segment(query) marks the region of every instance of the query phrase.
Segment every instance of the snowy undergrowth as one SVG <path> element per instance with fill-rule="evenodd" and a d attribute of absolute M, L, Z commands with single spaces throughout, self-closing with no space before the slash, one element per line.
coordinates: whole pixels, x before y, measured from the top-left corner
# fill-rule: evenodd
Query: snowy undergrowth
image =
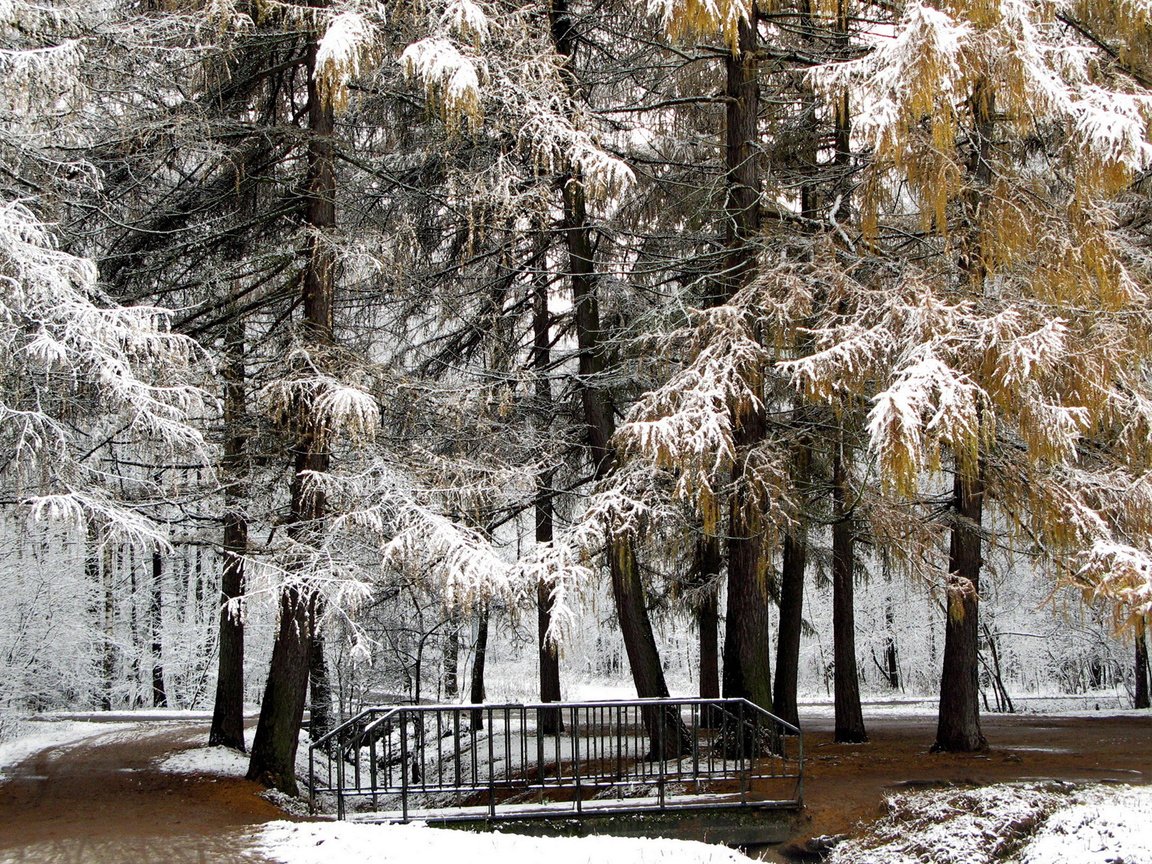
<path fill-rule="evenodd" d="M 381 850 L 387 849 L 387 864 L 426 864 L 443 861 L 467 861 L 471 864 L 501 864 L 546 861 L 550 864 L 599 864 L 617 862 L 632 864 L 747 864 L 751 859 L 724 847 L 691 841 L 612 837 L 538 838 L 509 834 L 471 832 L 431 828 L 420 825 L 366 825 L 347 823 L 300 823 L 276 822 L 264 826 L 255 836 L 259 854 L 286 864 L 337 864 L 383 860 Z"/>
<path fill-rule="evenodd" d="M 1152 861 L 1152 787 L 1104 786 L 1077 787 L 1059 783 L 1005 784 L 969 789 L 949 789 L 898 795 L 888 799 L 889 813 L 864 835 L 836 846 L 827 864 L 989 864 L 1006 861 L 1015 864 L 1134 864 Z"/>

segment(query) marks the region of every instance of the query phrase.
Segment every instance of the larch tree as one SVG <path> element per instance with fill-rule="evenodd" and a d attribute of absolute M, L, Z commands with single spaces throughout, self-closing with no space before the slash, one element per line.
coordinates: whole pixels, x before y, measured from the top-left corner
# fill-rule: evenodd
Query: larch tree
<path fill-rule="evenodd" d="M 1119 420 L 1117 408 L 1143 405 L 1148 396 L 1141 377 L 1147 298 L 1113 229 L 1109 200 L 1150 157 L 1146 138 L 1147 98 L 1124 74 L 1097 66 L 1093 52 L 1045 6 L 1014 2 L 909 5 L 898 11 L 890 29 L 876 32 L 868 56 L 818 69 L 811 80 L 832 104 L 847 92 L 856 108 L 854 137 L 871 152 L 861 191 L 863 240 L 881 256 L 874 278 L 857 283 L 839 320 L 813 329 L 815 352 L 789 366 L 797 385 L 816 398 L 861 391 L 872 399 L 868 430 L 884 486 L 899 496 L 935 495 L 949 538 L 943 586 L 947 620 L 936 749 L 962 751 L 985 747 L 979 721 L 978 665 L 980 580 L 985 547 L 999 522 L 1007 522 L 1035 542 L 1054 565 L 1069 548 L 1084 556 L 1080 577 L 1122 555 L 1110 544 L 1123 516 L 1109 513 L 1095 488 L 1105 470 L 1126 472 L 1147 458 L 1138 445 L 1103 461 L 1093 439 L 1131 436 L 1133 419 Z M 932 561 L 936 541 L 907 534 L 898 541 L 909 560 Z M 930 480 L 948 466 L 947 490 Z M 910 243 L 921 263 L 907 261 Z M 1136 519 L 1138 505 L 1124 511 Z"/>

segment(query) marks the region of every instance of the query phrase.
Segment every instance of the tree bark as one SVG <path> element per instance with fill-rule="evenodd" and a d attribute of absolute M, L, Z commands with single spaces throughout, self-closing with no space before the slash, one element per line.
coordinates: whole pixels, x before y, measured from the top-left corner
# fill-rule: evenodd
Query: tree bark
<path fill-rule="evenodd" d="M 243 509 L 246 491 L 247 466 L 246 401 L 246 373 L 244 357 L 244 322 L 237 314 L 225 331 L 225 349 L 228 359 L 224 369 L 224 451 L 222 468 L 225 481 L 222 549 L 223 559 L 220 594 L 218 673 L 213 715 L 209 738 L 209 745 L 231 747 L 242 752 L 246 750 L 243 731 L 244 655 L 244 623 L 239 605 L 244 593 L 244 560 L 248 544 L 248 523 Z"/>
<path fill-rule="evenodd" d="M 1135 684 L 1134 707 L 1140 709 L 1152 707 L 1152 701 L 1150 701 L 1150 677 L 1149 658 L 1146 633 L 1147 629 L 1147 616 L 1141 615 L 1137 622 L 1135 642 Z"/>
<path fill-rule="evenodd" d="M 694 562 L 693 586 L 696 592 L 695 613 L 698 633 L 699 655 L 699 697 L 706 699 L 718 699 L 721 695 L 718 631 L 719 623 L 718 584 L 721 565 L 721 551 L 719 537 L 703 534 L 697 538 Z M 701 725 L 709 729 L 717 724 L 716 712 L 706 710 L 701 713 Z"/>
<path fill-rule="evenodd" d="M 592 230 L 587 216 L 583 183 L 577 171 L 563 177 L 563 233 L 568 254 L 568 274 L 571 287 L 576 327 L 580 389 L 587 438 L 597 481 L 602 480 L 613 470 L 616 454 L 610 440 L 615 430 L 612 409 L 598 382 L 603 366 L 602 332 L 596 291 L 592 244 Z M 668 691 L 647 607 L 632 540 L 608 526 L 608 554 L 610 575 L 620 628 L 639 698 L 667 698 Z M 572 98 L 579 90 L 572 66 L 576 45 L 576 36 L 566 0 L 553 0 L 550 12 L 550 26 L 556 51 L 561 58 Z M 655 753 L 661 740 L 668 755 L 679 755 L 687 740 L 687 731 L 679 717 L 665 711 L 645 711 L 645 720 Z"/>
<path fill-rule="evenodd" d="M 951 530 L 944 656 L 937 737 L 932 750 L 965 752 L 985 749 L 987 744 L 979 725 L 979 596 L 982 559 L 983 467 L 978 455 L 973 459 L 957 452 L 954 456 L 955 466 L 953 509 L 954 519 Z M 993 88 L 987 80 L 975 83 L 971 103 L 974 118 L 973 145 L 967 168 L 975 183 L 965 202 L 967 229 L 962 247 L 960 264 L 971 294 L 982 297 L 986 275 L 980 223 L 982 205 L 991 177 L 991 153 L 995 100 Z"/>
<path fill-rule="evenodd" d="M 548 377 L 551 358 L 550 345 L 551 329 L 550 322 L 548 280 L 543 272 L 533 282 L 533 365 L 536 376 L 535 386 L 536 414 L 541 430 L 546 430 L 550 425 L 554 408 L 551 384 Z M 542 580 L 537 586 L 537 621 L 539 688 L 541 702 L 558 702 L 562 699 L 558 651 L 556 645 L 548 640 L 552 619 L 553 598 L 551 586 Z M 552 492 L 553 471 L 546 468 L 536 477 L 535 520 L 535 540 L 537 544 L 551 544 L 554 538 L 554 518 Z M 563 723 L 560 710 L 542 710 L 539 720 L 541 731 L 546 734 L 556 734 L 562 730 Z"/>
<path fill-rule="evenodd" d="M 309 658 L 309 678 L 310 710 L 309 739 L 315 742 L 334 728 L 332 709 L 332 690 L 326 655 L 325 639 L 319 622 L 322 606 L 322 599 L 314 592 L 311 597 L 311 607 L 309 615 L 309 624 L 312 637 Z"/>
<path fill-rule="evenodd" d="M 788 723 L 799 726 L 797 699 L 799 661 L 803 619 L 803 599 L 808 537 L 804 514 L 800 513 L 796 527 L 785 533 L 782 556 L 776 671 L 773 695 L 773 713 Z M 798 496 L 802 499 L 810 483 L 811 447 L 805 440 L 795 448 L 794 481 Z M 796 421 L 803 422 L 803 411 L 798 411 L 793 414 Z"/>
<path fill-rule="evenodd" d="M 159 550 L 153 549 L 151 559 L 151 622 L 152 640 L 151 644 L 152 664 L 151 676 L 152 680 L 152 707 L 167 707 L 168 701 L 165 684 L 163 657 L 162 582 L 163 571 L 162 560 Z"/>
<path fill-rule="evenodd" d="M 847 472 L 841 442 L 837 442 L 833 466 L 833 509 L 832 544 L 834 673 L 834 740 L 838 743 L 860 743 L 868 740 L 862 713 L 856 652 L 854 617 L 854 529 Z"/>
<path fill-rule="evenodd" d="M 473 657 L 470 688 L 470 702 L 474 705 L 481 705 L 485 700 L 485 667 L 489 627 L 490 609 L 487 602 L 482 602 L 479 610 L 476 642 Z M 478 730 L 483 728 L 483 713 L 480 709 L 472 710 L 471 724 L 474 729 Z"/>
<path fill-rule="evenodd" d="M 979 643 L 978 595 L 980 583 L 982 537 L 980 528 L 982 520 L 983 488 L 979 466 L 973 466 L 974 477 L 957 468 L 954 482 L 954 507 L 956 519 L 951 531 L 944 652 L 937 734 L 932 751 L 968 752 L 986 749 L 987 743 L 981 731 L 978 675 Z"/>
<path fill-rule="evenodd" d="M 454 611 L 447 622 L 447 629 L 442 644 L 443 690 L 445 701 L 455 701 L 459 695 L 459 654 L 460 646 L 459 621 Z"/>
<path fill-rule="evenodd" d="M 297 790 L 294 765 L 307 688 L 312 639 L 310 615 L 313 591 L 305 579 L 302 583 L 290 582 L 281 592 L 279 625 L 247 777 L 295 796 Z M 310 349 L 321 352 L 332 343 L 336 256 L 323 234 L 335 226 L 335 181 L 332 138 L 335 125 L 332 106 L 320 97 L 315 75 L 318 44 L 314 33 L 309 38 L 305 66 L 308 84 L 308 176 L 306 190 L 305 223 L 312 231 L 302 285 L 304 315 L 302 339 Z M 307 479 L 308 474 L 326 473 L 330 462 L 326 431 L 310 399 L 302 399 L 297 412 L 297 437 L 292 449 L 294 457 L 289 532 L 300 543 L 314 536 L 326 510 L 325 494 Z M 317 0 L 313 5 L 327 6 L 326 0 Z"/>
<path fill-rule="evenodd" d="M 725 697 L 743 697 L 768 710 L 772 705 L 769 624 L 770 596 L 766 585 L 760 508 L 746 486 L 744 459 L 764 437 L 765 423 L 762 408 L 750 408 L 732 419 L 738 455 L 729 500 L 728 585 L 726 614 L 723 683 Z M 756 265 L 755 241 L 760 227 L 760 170 L 758 150 L 759 89 L 757 47 L 758 18 L 754 4 L 751 20 L 740 24 L 737 50 L 726 58 L 725 182 L 726 186 L 725 219 L 726 266 L 722 279 L 716 281 L 720 303 L 730 299 L 746 284 Z"/>

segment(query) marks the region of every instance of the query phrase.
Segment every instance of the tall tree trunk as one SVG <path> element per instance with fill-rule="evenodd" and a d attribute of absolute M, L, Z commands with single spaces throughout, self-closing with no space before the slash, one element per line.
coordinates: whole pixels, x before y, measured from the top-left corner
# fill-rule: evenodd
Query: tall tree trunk
<path fill-rule="evenodd" d="M 162 631 L 163 627 L 162 604 L 162 578 L 163 574 L 162 559 L 159 550 L 153 549 L 151 557 L 151 609 L 150 622 L 152 634 L 151 650 L 152 658 L 152 707 L 167 707 L 168 701 L 165 685 Z"/>
<path fill-rule="evenodd" d="M 834 740 L 839 743 L 854 743 L 868 741 L 862 713 L 856 652 L 854 616 L 854 532 L 852 508 L 849 502 L 850 491 L 842 442 L 843 432 L 841 428 L 833 459 L 833 509 L 832 542 L 834 673 Z"/>
<path fill-rule="evenodd" d="M 312 638 L 310 616 L 313 590 L 307 583 L 291 583 L 281 590 L 279 624 L 247 776 L 291 795 L 296 795 L 295 758 L 306 695 Z M 315 74 L 318 45 L 314 34 L 310 35 L 305 64 L 308 86 L 308 171 L 305 222 L 313 231 L 302 281 L 304 316 L 302 337 L 309 349 L 322 353 L 332 342 L 336 256 L 324 234 L 335 226 L 335 181 L 332 140 L 334 123 L 332 106 L 320 97 Z M 297 438 L 293 446 L 294 468 L 290 491 L 291 506 L 288 530 L 295 540 L 305 542 L 317 533 L 317 524 L 326 513 L 325 495 L 306 477 L 327 472 L 330 461 L 326 432 L 311 399 L 302 399 L 296 413 Z M 327 6 L 326 0 L 316 0 L 313 5 Z"/>
<path fill-rule="evenodd" d="M 773 695 L 773 713 L 792 725 L 799 725 L 797 696 L 799 657 L 802 628 L 804 577 L 807 555 L 807 530 L 801 525 L 785 534 L 782 557 L 780 599 L 780 616 L 778 632 L 776 671 Z"/>
<path fill-rule="evenodd" d="M 728 584 L 726 615 L 723 684 L 725 697 L 744 697 L 768 710 L 772 705 L 769 622 L 771 600 L 766 582 L 760 506 L 748 488 L 744 459 L 764 437 L 765 421 L 762 407 L 750 407 L 732 419 L 738 454 L 729 501 Z M 755 3 L 750 21 L 740 23 L 737 50 L 726 58 L 725 181 L 726 185 L 725 220 L 726 267 L 723 278 L 717 281 L 718 301 L 728 300 L 747 283 L 756 265 L 755 241 L 760 227 L 760 174 L 758 138 L 759 98 L 757 43 L 758 18 Z"/>
<path fill-rule="evenodd" d="M 981 731 L 979 716 L 979 596 L 982 559 L 983 469 L 980 459 L 958 453 L 954 455 L 955 467 L 953 510 L 949 557 L 945 643 L 937 736 L 932 750 L 967 752 L 987 748 L 987 743 Z M 983 203 L 992 178 L 990 161 L 995 110 L 995 94 L 990 82 L 982 80 L 975 84 L 971 100 L 974 123 L 973 147 L 968 162 L 968 171 L 975 183 L 965 202 L 967 228 L 961 252 L 961 268 L 964 272 L 969 293 L 982 297 L 986 276 L 980 222 Z"/>
<path fill-rule="evenodd" d="M 799 661 L 803 619 L 803 602 L 808 536 L 805 513 L 798 513 L 797 525 L 785 534 L 782 555 L 776 671 L 773 695 L 773 713 L 793 725 L 799 725 L 797 698 Z M 802 502 L 811 482 L 811 445 L 803 439 L 794 449 L 793 483 Z M 805 412 L 798 410 L 793 412 L 793 422 L 805 423 Z"/>
<path fill-rule="evenodd" d="M 323 600 L 318 594 L 312 593 L 309 620 L 312 637 L 309 658 L 308 680 L 310 699 L 309 739 L 313 741 L 320 739 L 335 727 L 332 711 L 332 686 L 327 662 L 325 641 L 320 623 L 323 605 Z"/>
<path fill-rule="evenodd" d="M 244 593 L 244 560 L 248 544 L 248 523 L 244 512 L 247 472 L 245 333 L 243 318 L 236 314 L 225 330 L 225 348 L 227 359 L 224 369 L 224 449 L 222 469 L 225 481 L 222 549 L 223 563 L 220 591 L 218 672 L 213 715 L 209 738 L 209 744 L 231 747 L 242 752 L 246 749 L 243 730 L 244 660 L 244 623 L 239 605 Z"/>
<path fill-rule="evenodd" d="M 537 419 L 541 430 L 546 430 L 550 424 L 554 408 L 551 385 L 549 377 L 551 328 L 550 323 L 548 280 L 543 270 L 533 282 L 533 365 L 536 375 L 535 390 Z M 537 617 L 539 688 L 541 702 L 557 702 L 561 700 L 561 688 L 558 651 L 556 645 L 548 639 L 552 618 L 553 599 L 551 586 L 542 580 L 537 586 Z M 539 544 L 550 544 L 554 538 L 554 517 L 552 493 L 553 472 L 546 468 L 536 477 L 535 520 L 535 541 Z M 555 734 L 562 730 L 562 719 L 560 711 L 548 710 L 541 713 L 540 720 L 541 730 L 546 734 Z"/>
<path fill-rule="evenodd" d="M 481 705 L 486 699 L 485 685 L 485 668 L 489 628 L 490 610 L 489 604 L 485 601 L 479 606 L 476 643 L 474 648 L 470 687 L 470 702 L 474 705 Z M 472 710 L 471 724 L 473 729 L 479 730 L 483 728 L 483 713 L 480 709 Z"/>
<path fill-rule="evenodd" d="M 932 751 L 967 752 L 985 749 L 987 744 L 980 727 L 980 695 L 978 678 L 979 642 L 978 598 L 982 541 L 980 528 L 982 516 L 983 488 L 978 467 L 975 476 L 969 476 L 957 468 L 954 483 L 956 521 L 951 530 L 944 653 L 937 734 Z"/>
<path fill-rule="evenodd" d="M 699 657 L 699 697 L 706 699 L 718 699 L 721 693 L 718 632 L 719 618 L 718 585 L 721 566 L 721 549 L 718 537 L 704 533 L 697 538 L 693 565 L 694 571 L 692 581 L 696 597 L 694 607 L 698 633 Z M 713 711 L 703 711 L 701 717 L 701 724 L 706 728 L 714 727 L 718 719 Z"/>
<path fill-rule="evenodd" d="M 605 478 L 614 468 L 616 453 L 610 441 L 615 428 L 611 405 L 600 388 L 599 377 L 603 370 L 602 333 L 595 282 L 591 226 L 587 216 L 582 177 L 575 171 L 563 179 L 563 232 L 568 254 L 568 268 L 576 325 L 579 373 L 586 431 L 597 481 Z M 646 603 L 632 540 L 609 527 L 608 553 L 610 576 L 620 627 L 638 697 L 660 699 L 669 695 Z M 566 0 L 553 0 L 550 12 L 550 25 L 556 52 L 561 56 L 572 99 L 579 90 L 572 65 L 576 44 L 576 36 Z M 645 711 L 645 719 L 655 752 L 661 740 L 668 755 L 682 753 L 688 734 L 679 717 L 665 711 Z"/>
<path fill-rule="evenodd" d="M 1135 639 L 1135 684 L 1134 707 L 1140 709 L 1152 707 L 1150 700 L 1150 677 L 1149 658 L 1146 633 L 1147 629 L 1147 617 L 1143 615 L 1138 618 Z"/>

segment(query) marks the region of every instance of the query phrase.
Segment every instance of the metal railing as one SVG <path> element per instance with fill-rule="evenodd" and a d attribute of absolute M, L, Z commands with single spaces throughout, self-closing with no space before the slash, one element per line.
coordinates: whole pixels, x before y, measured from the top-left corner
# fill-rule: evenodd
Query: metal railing
<path fill-rule="evenodd" d="M 799 729 L 744 699 L 660 699 L 617 701 L 487 705 L 398 705 L 367 708 L 312 744 L 309 755 L 310 809 L 334 809 L 338 818 L 367 813 L 389 821 L 524 818 L 561 813 L 636 812 L 694 808 L 799 806 L 802 795 L 803 744 Z"/>

